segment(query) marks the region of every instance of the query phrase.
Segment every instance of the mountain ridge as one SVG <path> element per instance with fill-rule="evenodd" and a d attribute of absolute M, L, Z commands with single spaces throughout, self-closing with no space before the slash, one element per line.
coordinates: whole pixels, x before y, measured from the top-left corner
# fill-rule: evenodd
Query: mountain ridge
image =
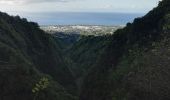
<path fill-rule="evenodd" d="M 148 55 L 150 51 L 158 50 L 158 52 L 163 52 L 159 49 L 152 45 L 156 45 L 163 44 L 163 46 L 167 43 L 168 44 L 168 40 L 169 36 L 167 31 L 166 33 L 163 27 L 167 26 L 165 30 L 169 30 L 167 22 L 165 26 L 165 17 L 170 11 L 169 7 L 170 3 L 169 0 L 164 0 L 159 3 L 158 7 L 154 8 L 154 9 L 144 16 L 140 18 L 136 18 L 133 23 L 128 23 L 126 27 L 117 31 L 112 35 L 111 42 L 105 52 L 105 53 L 99 61 L 94 67 L 88 74 L 85 79 L 82 91 L 80 95 L 80 100 L 137 100 L 164 100 L 170 98 L 164 94 L 167 94 L 156 87 L 146 89 L 148 87 L 156 84 L 159 88 L 169 93 L 168 89 L 162 87 L 162 85 L 159 81 L 159 79 L 149 79 L 149 76 L 153 78 L 155 74 L 148 73 L 150 72 L 155 73 L 163 75 L 160 70 L 168 69 L 168 67 L 162 66 L 163 69 L 156 67 L 155 68 L 151 65 L 152 59 L 150 59 L 146 65 L 144 61 L 147 61 L 143 57 L 148 56 L 149 58 L 153 57 L 155 53 Z M 159 53 L 155 58 L 163 57 Z M 152 60 L 157 64 L 161 63 L 160 61 Z M 167 80 L 161 82 L 168 84 L 169 82 L 167 78 Z M 145 77 L 148 81 L 152 81 L 150 85 L 146 80 L 145 82 Z M 146 66 L 139 65 L 141 62 L 144 65 Z M 142 70 L 137 70 L 134 66 Z M 144 70 L 147 74 L 142 74 Z M 167 41 L 163 42 L 166 37 Z M 142 58 L 142 61 L 137 60 Z M 142 85 L 136 85 L 140 83 Z M 148 69 L 150 71 L 145 71 Z M 157 95 L 160 93 L 162 95 Z M 165 86 L 169 87 L 168 85 Z M 163 58 L 166 59 L 168 58 Z M 154 65 L 157 66 L 159 65 Z M 132 78 L 134 79 L 129 79 Z M 137 78 L 142 78 L 140 79 Z"/>
<path fill-rule="evenodd" d="M 73 93 L 71 88 L 76 88 L 73 76 L 65 64 L 64 66 L 64 60 L 62 60 L 62 55 L 60 54 L 61 50 L 60 49 L 57 45 L 57 43 L 53 36 L 50 35 L 45 33 L 44 31 L 40 30 L 38 24 L 33 22 L 29 22 L 24 18 L 22 19 L 18 16 L 14 16 L 12 17 L 6 14 L 1 12 L 0 15 L 0 35 L 1 35 L 0 39 L 1 49 L 0 54 L 0 59 L 2 59 L 2 63 L 1 67 L 7 69 L 13 69 L 13 67 L 18 70 L 12 70 L 13 72 L 11 73 L 7 72 L 11 70 L 4 70 L 2 71 L 0 76 L 5 76 L 3 75 L 7 74 L 6 78 L 2 77 L 1 78 L 1 86 L 3 85 L 4 90 L 3 88 L 1 91 L 2 95 L 0 96 L 2 100 L 11 100 L 13 97 L 13 100 L 21 99 L 25 100 L 27 99 L 29 100 L 34 98 L 33 93 L 31 93 L 32 87 L 34 86 L 31 86 L 42 77 L 47 75 L 48 76 L 52 77 L 51 81 L 53 84 L 56 80 L 57 81 L 55 85 L 54 86 L 54 90 L 53 88 L 49 89 L 49 93 L 48 92 L 46 97 L 44 92 L 43 92 L 39 95 L 43 96 L 44 94 L 44 100 L 50 97 L 47 96 L 50 95 L 51 95 L 50 99 L 56 99 L 53 97 L 71 98 L 71 94 L 75 94 Z M 56 92 L 57 88 L 60 88 L 61 94 L 65 96 L 57 96 Z M 7 62 L 9 66 L 4 65 L 3 62 Z M 23 91 L 20 95 L 19 97 L 19 93 L 16 91 Z M 5 84 L 6 80 L 9 80 L 10 82 Z M 53 93 L 49 94 L 51 90 L 55 93 Z M 17 74 L 20 79 L 16 78 Z M 64 93 L 67 89 L 68 93 Z M 66 96 L 70 92 L 70 96 Z M 29 97 L 30 98 L 25 98 L 25 97 Z M 15 85 L 17 85 L 16 87 L 15 89 Z M 57 84 L 60 84 L 60 86 L 58 85 Z M 30 73 L 35 73 L 33 74 Z M 14 83 L 13 85 L 11 84 Z"/>
<path fill-rule="evenodd" d="M 55 35 L 48 34 L 41 30 L 40 29 L 37 23 L 29 22 L 24 18 L 20 18 L 19 16 L 10 16 L 5 13 L 0 12 L 0 80 L 0 99 L 3 100 L 49 100 L 47 99 L 54 100 L 58 99 L 61 100 L 166 100 L 170 99 L 169 93 L 170 93 L 169 85 L 170 83 L 169 79 L 170 75 L 169 72 L 170 38 L 169 32 L 170 28 L 170 0 L 164 0 L 159 3 L 159 5 L 144 16 L 136 19 L 131 23 L 127 23 L 125 28 L 117 30 L 113 35 L 107 36 L 88 36 L 82 37 L 77 41 L 73 41 L 70 46 L 70 41 L 67 39 L 63 40 Z"/>

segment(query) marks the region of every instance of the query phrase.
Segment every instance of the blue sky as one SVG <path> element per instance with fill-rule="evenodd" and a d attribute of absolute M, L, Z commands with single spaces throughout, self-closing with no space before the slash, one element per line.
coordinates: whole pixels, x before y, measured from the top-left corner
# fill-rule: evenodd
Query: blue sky
<path fill-rule="evenodd" d="M 0 10 L 4 12 L 7 12 L 13 14 L 21 14 L 27 12 L 115 12 L 132 13 L 145 13 L 152 9 L 152 8 L 157 6 L 159 0 L 0 0 Z"/>

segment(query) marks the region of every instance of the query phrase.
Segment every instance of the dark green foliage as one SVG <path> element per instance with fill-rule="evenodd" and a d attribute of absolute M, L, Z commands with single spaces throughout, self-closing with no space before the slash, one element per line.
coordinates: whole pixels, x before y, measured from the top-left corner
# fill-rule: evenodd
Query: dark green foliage
<path fill-rule="evenodd" d="M 92 66 L 94 64 L 103 52 L 104 50 L 107 46 L 106 44 L 109 42 L 108 38 L 103 36 L 96 37 L 94 36 L 88 36 L 86 37 L 85 35 L 85 37 L 81 39 L 76 43 L 69 49 L 65 52 L 67 52 L 67 56 L 69 56 L 72 61 L 80 65 L 74 66 L 72 67 L 79 67 L 79 69 L 75 68 L 72 69 L 76 69 L 79 71 L 74 73 L 77 73 L 76 77 L 77 76 L 82 76 L 79 74 L 78 73 L 88 72 L 87 71 L 91 65 Z"/>
<path fill-rule="evenodd" d="M 70 68 L 74 74 L 75 77 L 80 91 L 80 87 L 83 81 L 84 76 L 88 74 L 89 71 L 92 67 L 98 60 L 104 51 L 107 46 L 107 45 L 109 41 L 109 36 L 82 36 L 81 39 L 72 45 L 71 48 L 70 48 L 65 51 L 66 57 L 67 58 L 65 58 Z"/>
<path fill-rule="evenodd" d="M 67 33 L 57 32 L 59 33 L 55 33 L 54 35 L 59 43 L 61 44 L 61 48 L 63 49 L 67 49 L 75 43 L 78 42 L 78 41 L 81 37 L 81 35 L 73 33 L 65 34 Z"/>
<path fill-rule="evenodd" d="M 170 57 L 170 37 L 169 33 L 170 25 L 170 0 L 164 0 L 159 3 L 159 5 L 144 16 L 140 18 L 136 18 L 133 23 L 128 23 L 124 29 L 117 30 L 113 36 L 87 36 L 82 37 L 73 35 L 74 36 L 59 34 L 58 37 L 47 34 L 40 30 L 38 24 L 31 22 L 27 22 L 27 20 L 19 17 L 20 16 L 11 17 L 4 13 L 0 13 L 0 89 L 0 100 L 33 100 L 35 95 L 32 91 L 34 88 L 36 83 L 43 77 L 48 77 L 48 85 L 36 94 L 36 99 L 37 100 L 74 100 L 79 98 L 81 100 L 170 100 L 170 80 L 169 82 L 170 72 L 169 63 Z"/>
<path fill-rule="evenodd" d="M 51 35 L 45 33 L 41 30 L 40 30 L 38 25 L 37 23 L 29 22 L 28 23 L 26 19 L 22 19 L 18 16 L 12 17 L 4 13 L 0 13 L 0 83 L 1 87 L 0 92 L 0 96 L 1 100 L 33 100 L 33 95 L 31 91 L 32 90 L 32 86 L 36 81 L 40 79 L 42 75 L 46 74 L 52 77 L 51 81 L 56 84 L 50 88 L 48 88 L 44 94 L 42 93 L 40 97 L 36 99 L 39 100 L 45 100 L 49 99 L 51 100 L 55 100 L 60 98 L 62 100 L 62 98 L 65 100 L 73 98 L 70 94 L 74 94 L 73 90 L 71 89 L 76 89 L 76 85 L 73 78 L 72 74 L 66 66 L 61 54 L 61 51 L 54 39 Z"/>
<path fill-rule="evenodd" d="M 163 26 L 162 24 L 162 30 L 166 32 L 169 32 L 170 28 L 170 14 L 167 14 L 162 21 Z"/>
<path fill-rule="evenodd" d="M 169 43 L 168 41 L 164 42 L 164 40 L 169 40 L 169 22 L 170 4 L 170 0 L 163 0 L 156 9 L 155 8 L 143 17 L 135 19 L 133 23 L 128 23 L 126 27 L 117 31 L 112 37 L 112 42 L 108 44 L 107 43 L 108 47 L 102 57 L 99 61 L 88 74 L 85 79 L 80 96 L 80 100 L 166 100 L 170 99 L 169 93 L 170 93 L 169 86 L 170 88 L 169 81 L 169 60 L 168 62 L 169 54 Z M 163 45 L 159 47 L 158 44 L 163 43 Z M 156 54 L 151 51 L 157 50 Z"/>

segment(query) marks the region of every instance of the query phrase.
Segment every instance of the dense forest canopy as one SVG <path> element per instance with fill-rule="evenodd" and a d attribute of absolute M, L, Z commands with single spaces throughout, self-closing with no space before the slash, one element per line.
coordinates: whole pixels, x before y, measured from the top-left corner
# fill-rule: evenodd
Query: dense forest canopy
<path fill-rule="evenodd" d="M 161 0 L 158 6 L 149 12 L 144 16 L 136 19 L 131 23 L 127 23 L 125 28 L 117 30 L 113 35 L 91 36 L 66 35 L 67 38 L 62 39 L 57 37 L 56 34 L 48 34 L 41 30 L 38 24 L 33 22 L 28 22 L 27 19 L 16 16 L 9 16 L 8 14 L 0 12 L 0 89 L 0 100 L 170 100 L 170 86 L 169 73 L 170 68 L 169 64 L 170 48 L 170 38 L 169 34 L 170 24 L 170 0 Z M 64 36 L 61 32 L 59 35 Z"/>

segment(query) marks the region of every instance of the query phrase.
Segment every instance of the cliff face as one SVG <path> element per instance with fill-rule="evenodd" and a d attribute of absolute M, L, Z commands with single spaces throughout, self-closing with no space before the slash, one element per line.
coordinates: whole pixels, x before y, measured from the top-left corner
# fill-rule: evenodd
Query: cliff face
<path fill-rule="evenodd" d="M 76 86 L 71 72 L 69 70 L 65 64 L 65 63 L 61 54 L 61 51 L 56 42 L 52 36 L 45 33 L 41 30 L 40 30 L 38 25 L 37 24 L 32 22 L 28 22 L 26 19 L 22 19 L 18 16 L 12 17 L 4 13 L 0 13 L 0 78 L 0 85 L 1 89 L 0 90 L 0 94 L 1 100 L 32 100 L 34 96 L 32 92 L 31 92 L 33 87 L 37 81 L 41 79 L 41 77 L 49 76 L 51 81 L 51 84 L 56 82 L 56 83 L 53 87 L 52 84 L 50 89 L 39 94 L 42 99 L 45 100 L 52 98 L 52 100 L 58 98 L 70 98 L 72 97 L 67 94 L 71 93 L 72 94 L 76 94 L 71 90 L 76 89 Z M 65 92 L 68 91 L 68 93 Z M 61 95 L 58 94 L 63 94 Z"/>
<path fill-rule="evenodd" d="M 108 47 L 102 57 L 99 61 L 88 74 L 85 78 L 80 97 L 80 100 L 161 100 L 170 99 L 170 97 L 166 94 L 170 93 L 169 86 L 169 68 L 170 68 L 168 59 L 169 57 L 169 30 L 169 26 L 170 0 L 164 0 L 159 3 L 158 7 L 154 8 L 154 9 L 144 16 L 140 18 L 136 18 L 133 23 L 128 23 L 126 27 L 117 31 L 112 37 L 111 43 L 107 43 Z"/>

